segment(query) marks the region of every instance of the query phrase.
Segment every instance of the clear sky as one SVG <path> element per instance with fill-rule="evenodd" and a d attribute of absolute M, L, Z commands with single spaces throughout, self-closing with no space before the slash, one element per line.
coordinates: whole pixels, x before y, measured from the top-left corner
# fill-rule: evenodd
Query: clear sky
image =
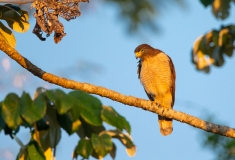
<path fill-rule="evenodd" d="M 73 21 L 67 22 L 64 21 L 66 36 L 59 44 L 54 44 L 52 35 L 45 42 L 41 42 L 36 36 L 31 33 L 35 20 L 31 18 L 32 25 L 29 31 L 25 34 L 15 34 L 17 39 L 17 50 L 34 64 L 46 71 L 54 74 L 79 81 L 86 82 L 105 87 L 121 93 L 147 99 L 147 97 L 137 77 L 137 61 L 134 55 L 134 49 L 140 44 L 147 43 L 154 47 L 162 50 L 171 57 L 175 65 L 177 75 L 176 86 L 176 100 L 174 109 L 180 111 L 205 119 L 206 115 L 211 114 L 215 115 L 218 122 L 223 122 L 222 124 L 235 127 L 234 115 L 235 111 L 234 104 L 235 77 L 234 66 L 235 58 L 226 58 L 224 66 L 219 68 L 213 67 L 210 74 L 201 73 L 196 70 L 191 62 L 191 57 L 190 52 L 193 44 L 196 38 L 212 29 L 219 29 L 222 24 L 226 25 L 234 21 L 234 11 L 230 13 L 230 17 L 225 21 L 220 21 L 215 19 L 211 12 L 211 8 L 206 9 L 201 5 L 199 1 L 189 1 L 187 9 L 176 6 L 168 6 L 156 20 L 160 24 L 161 30 L 157 33 L 151 33 L 146 29 L 145 31 L 147 36 L 143 38 L 125 33 L 125 22 L 116 17 L 118 9 L 115 6 L 100 4 L 91 0 L 89 4 L 82 5 L 92 5 L 88 11 L 83 12 L 82 16 Z M 132 131 L 131 135 L 137 147 L 137 152 L 134 158 L 129 158 L 126 153 L 124 148 L 119 141 L 115 141 L 117 148 L 117 160 L 142 160 L 146 159 L 150 160 L 159 159 L 169 160 L 173 159 L 188 160 L 208 160 L 213 158 L 213 154 L 201 146 L 202 136 L 203 131 L 182 123 L 174 121 L 174 131 L 170 136 L 164 137 L 160 134 L 157 118 L 157 115 L 143 110 L 121 104 L 108 99 L 97 96 L 103 104 L 112 106 L 131 123 Z M 0 68 L 0 79 L 1 88 L 5 84 L 11 87 L 12 78 L 16 74 L 25 76 L 27 80 L 23 80 L 23 88 L 7 87 L 0 89 L 0 97 L 1 101 L 9 92 L 15 92 L 21 94 L 24 89 L 32 95 L 34 91 L 38 86 L 42 86 L 50 88 L 59 88 L 57 86 L 46 83 L 36 77 L 32 76 L 28 73 L 12 60 L 10 60 L 12 68 L 6 73 L 1 65 Z M 73 150 L 78 139 L 76 135 L 69 137 L 63 131 L 63 137 L 57 149 L 57 160 L 61 160 L 70 159 Z M 10 151 L 9 158 L 13 152 L 13 160 L 20 149 L 14 141 L 0 133 L 0 159 L 5 160 L 6 149 Z M 28 137 L 29 131 L 22 128 L 22 132 L 18 135 L 24 143 L 28 143 Z M 1 51 L 0 59 L 6 58 L 5 54 Z M 104 158 L 108 160 L 112 158 L 108 156 Z"/>

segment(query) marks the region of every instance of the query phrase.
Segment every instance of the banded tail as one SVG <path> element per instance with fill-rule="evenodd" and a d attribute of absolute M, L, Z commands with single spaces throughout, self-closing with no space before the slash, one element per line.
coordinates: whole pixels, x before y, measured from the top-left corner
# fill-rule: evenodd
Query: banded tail
<path fill-rule="evenodd" d="M 166 136 L 172 133 L 173 129 L 172 124 L 172 119 L 167 118 L 160 116 L 158 116 L 158 120 L 160 128 L 160 131 L 163 136 Z"/>

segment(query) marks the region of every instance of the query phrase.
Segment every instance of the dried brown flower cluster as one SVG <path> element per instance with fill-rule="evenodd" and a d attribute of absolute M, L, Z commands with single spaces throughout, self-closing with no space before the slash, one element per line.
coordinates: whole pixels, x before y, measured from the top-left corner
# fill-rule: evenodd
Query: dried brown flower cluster
<path fill-rule="evenodd" d="M 43 32 L 47 33 L 47 38 L 54 30 L 54 39 L 55 43 L 57 43 L 61 41 L 61 40 L 66 34 L 64 31 L 64 27 L 62 23 L 59 21 L 58 16 L 62 17 L 68 21 L 77 17 L 81 15 L 79 4 L 81 2 L 89 2 L 89 0 L 36 0 L 32 5 L 31 7 L 36 9 L 34 16 L 36 19 L 36 23 L 34 28 L 33 33 L 37 35 L 40 40 L 45 41 L 46 38 L 42 37 Z"/>

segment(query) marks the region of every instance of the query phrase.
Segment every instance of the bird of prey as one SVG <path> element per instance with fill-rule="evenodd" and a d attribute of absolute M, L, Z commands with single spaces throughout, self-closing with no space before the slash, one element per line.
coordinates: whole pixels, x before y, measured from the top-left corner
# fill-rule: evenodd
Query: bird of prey
<path fill-rule="evenodd" d="M 138 72 L 138 77 L 140 80 L 149 99 L 161 105 L 162 107 L 167 108 L 173 108 L 175 97 L 175 83 L 176 75 L 174 66 L 172 61 L 170 57 L 166 54 L 160 50 L 151 47 L 150 45 L 146 44 L 141 44 L 134 50 L 136 58 L 139 58 L 138 67 L 137 74 Z M 158 120 L 161 134 L 165 136 L 170 135 L 173 130 L 172 123 L 172 119 L 171 119 L 164 117 L 158 115 Z"/>

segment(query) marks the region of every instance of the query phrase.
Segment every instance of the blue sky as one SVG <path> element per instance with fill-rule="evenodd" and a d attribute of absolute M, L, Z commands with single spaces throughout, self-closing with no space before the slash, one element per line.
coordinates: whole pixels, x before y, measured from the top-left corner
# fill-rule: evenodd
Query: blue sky
<path fill-rule="evenodd" d="M 17 39 L 17 50 L 34 64 L 46 71 L 54 74 L 82 82 L 86 82 L 105 87 L 121 93 L 147 99 L 147 97 L 137 77 L 137 61 L 134 56 L 134 49 L 140 44 L 147 43 L 154 47 L 162 50 L 172 58 L 175 66 L 177 75 L 176 86 L 176 101 L 173 109 L 180 111 L 202 118 L 209 114 L 216 115 L 216 122 L 233 127 L 235 126 L 234 117 L 235 110 L 234 106 L 235 74 L 233 71 L 235 58 L 227 58 L 224 66 L 219 68 L 213 67 L 210 74 L 201 73 L 196 70 L 191 62 L 190 52 L 193 44 L 196 38 L 212 29 L 219 29 L 221 25 L 229 24 L 234 21 L 234 11 L 230 12 L 230 17 L 224 21 L 220 21 L 215 19 L 211 12 L 211 8 L 206 9 L 197 1 L 193 1 L 187 2 L 188 8 L 181 8 L 177 6 L 173 6 L 165 8 L 160 16 L 155 21 L 160 24 L 161 30 L 157 33 L 151 33 L 147 30 L 142 30 L 148 35 L 144 38 L 133 35 L 127 34 L 125 30 L 125 22 L 116 17 L 118 9 L 114 6 L 101 4 L 90 1 L 90 3 L 85 5 L 92 5 L 89 11 L 82 12 L 82 16 L 73 21 L 67 22 L 64 21 L 66 36 L 59 44 L 54 44 L 52 35 L 45 42 L 41 42 L 36 36 L 31 33 L 35 19 L 31 18 L 32 25 L 29 31 L 25 34 L 15 34 Z M 137 108 L 124 105 L 105 98 L 97 96 L 103 104 L 112 106 L 129 121 L 132 127 L 132 136 L 137 148 L 137 152 L 134 158 L 129 158 L 120 142 L 115 141 L 117 148 L 117 155 L 116 159 L 129 160 L 158 159 L 171 160 L 169 159 L 192 160 L 204 159 L 208 160 L 213 158 L 213 154 L 209 151 L 201 146 L 202 136 L 203 131 L 179 122 L 173 121 L 174 131 L 170 136 L 164 137 L 160 135 L 157 118 L 157 115 Z M 6 74 L 5 83 L 10 85 L 11 79 L 13 73 L 25 75 L 30 80 L 26 80 L 22 88 L 9 87 L 1 90 L 0 98 L 1 100 L 10 92 L 16 92 L 20 95 L 24 89 L 32 95 L 37 86 L 43 86 L 51 88 L 58 88 L 58 86 L 49 84 L 29 74 L 17 64 L 14 61 L 10 60 L 12 67 L 11 72 L 4 72 L 0 65 L 0 74 Z M 57 150 L 57 160 L 69 159 L 78 139 L 76 135 L 69 137 L 65 132 Z M 0 159 L 4 159 L 3 152 L 7 148 L 14 156 L 18 153 L 19 147 L 14 141 L 0 133 Z M 22 130 L 19 136 L 25 144 L 28 142 L 28 130 Z M 5 54 L 1 52 L 0 58 L 6 58 Z M 108 155 L 105 159 L 112 159 Z"/>

